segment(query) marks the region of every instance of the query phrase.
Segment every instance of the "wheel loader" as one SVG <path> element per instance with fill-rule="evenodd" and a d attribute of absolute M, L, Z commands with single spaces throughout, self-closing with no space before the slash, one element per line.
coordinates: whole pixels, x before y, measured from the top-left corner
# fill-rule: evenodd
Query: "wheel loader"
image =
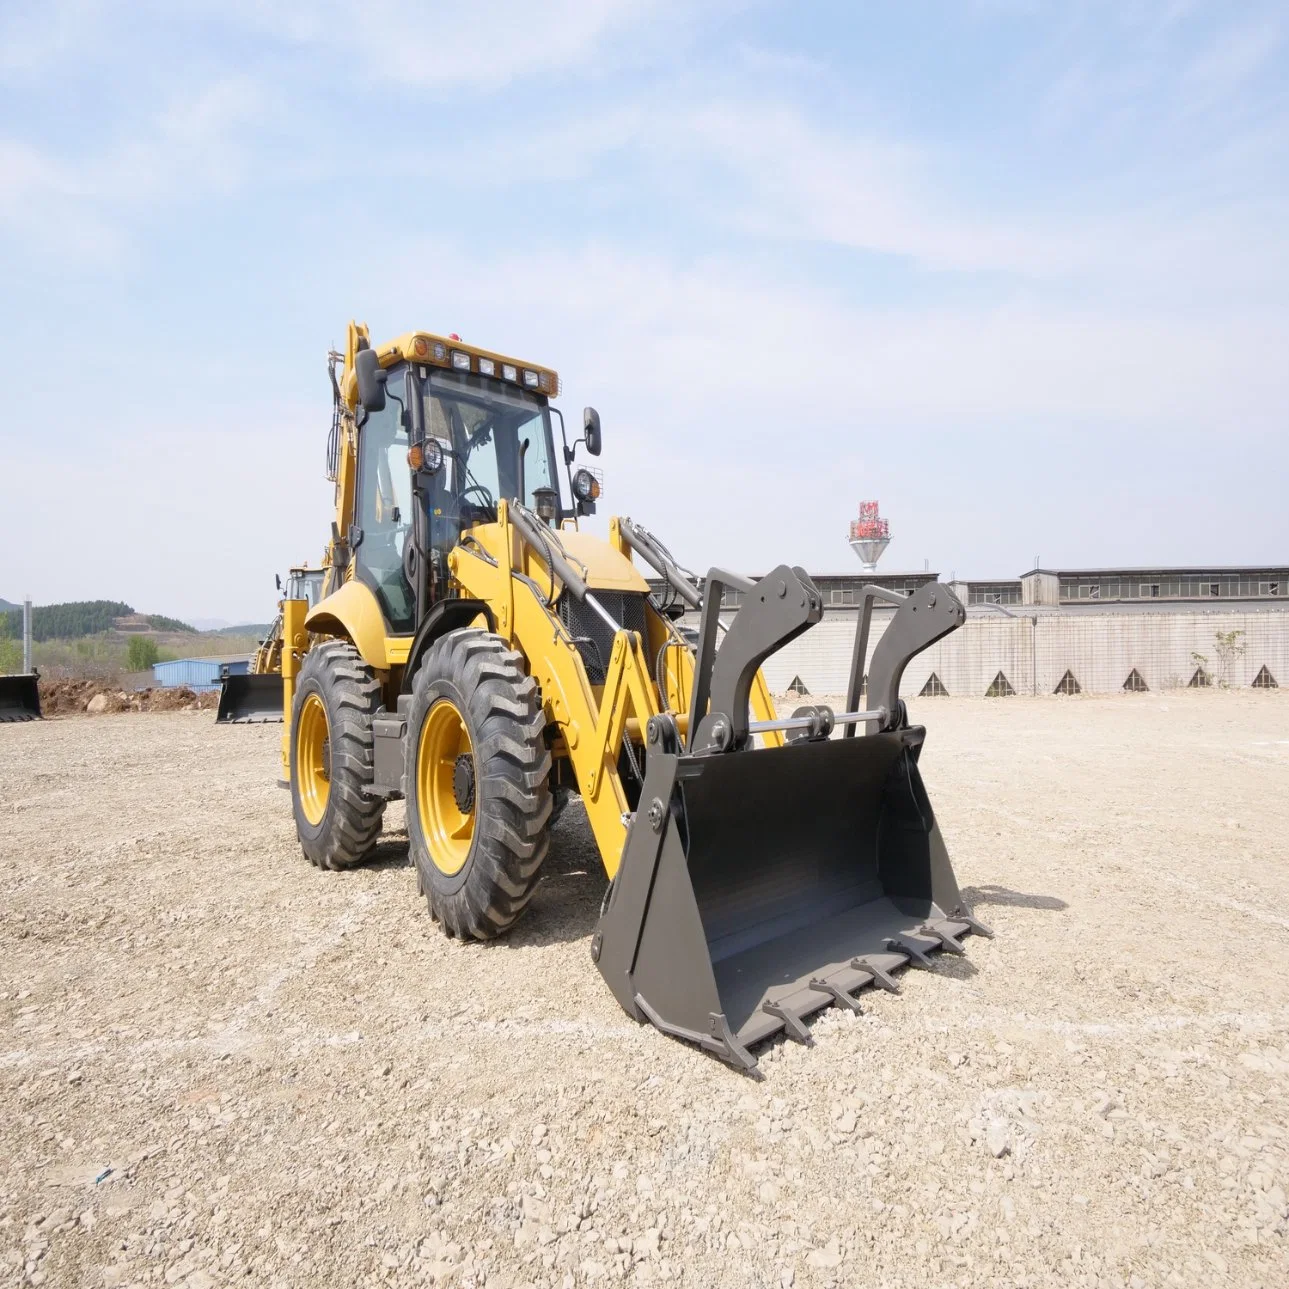
<path fill-rule="evenodd" d="M 449 936 L 481 940 L 504 934 L 524 912 L 540 879 L 554 813 L 570 792 L 580 794 L 609 882 L 589 953 L 625 1011 L 746 1071 L 756 1070 L 755 1046 L 778 1034 L 809 1044 L 808 1016 L 832 1004 L 856 1011 L 865 986 L 897 991 L 896 970 L 962 951 L 966 933 L 990 934 L 965 907 L 917 765 L 926 731 L 910 722 L 898 688 L 907 661 L 964 622 L 963 605 L 937 582 L 904 597 L 871 585 L 864 590 L 844 711 L 811 705 L 780 717 L 759 668 L 766 658 L 822 619 L 822 597 L 803 569 L 782 564 L 756 582 L 717 568 L 698 580 L 642 525 L 614 516 L 605 541 L 580 528 L 601 495 L 601 476 L 575 459 L 601 452 L 600 416 L 587 407 L 577 443 L 567 444 L 556 370 L 421 330 L 373 347 L 366 326 L 351 322 L 335 399 L 329 471 L 337 487 L 326 595 L 282 601 L 283 771 L 304 856 L 324 870 L 360 864 L 376 846 L 387 801 L 404 799 L 410 852 L 431 915 Z M 868 641 L 877 603 L 893 609 L 869 658 Z M 738 591 L 738 610 L 722 615 L 722 599 Z"/>
<path fill-rule="evenodd" d="M 236 674 L 225 668 L 221 671 L 221 690 L 215 723 L 280 723 L 284 720 L 281 669 L 283 619 L 280 600 L 278 612 L 265 637 L 260 641 L 248 673 Z M 284 590 L 280 576 L 276 577 L 276 584 L 284 599 L 302 600 L 311 605 L 322 596 L 326 568 L 313 569 L 307 566 L 291 567 Z"/>

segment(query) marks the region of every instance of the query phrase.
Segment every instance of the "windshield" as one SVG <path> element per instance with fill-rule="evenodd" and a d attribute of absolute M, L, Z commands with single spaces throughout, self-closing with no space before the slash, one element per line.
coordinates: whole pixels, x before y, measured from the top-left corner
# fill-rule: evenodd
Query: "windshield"
<path fill-rule="evenodd" d="M 558 496 L 549 411 L 544 399 L 499 381 L 467 373 L 434 371 L 421 386 L 426 434 L 438 439 L 444 450 L 444 464 L 435 491 L 454 500 L 462 524 L 495 518 L 497 500 L 520 497 L 521 470 L 523 485 L 521 501 L 531 508 L 537 488 L 553 488 Z"/>

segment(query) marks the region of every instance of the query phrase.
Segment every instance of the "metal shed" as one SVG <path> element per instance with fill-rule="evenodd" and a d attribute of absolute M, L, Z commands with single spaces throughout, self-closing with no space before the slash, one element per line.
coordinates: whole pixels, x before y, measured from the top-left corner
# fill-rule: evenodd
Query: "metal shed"
<path fill-rule="evenodd" d="M 157 663 L 152 667 L 154 684 L 160 687 L 173 687 L 186 686 L 196 691 L 219 689 L 222 669 L 227 669 L 229 674 L 248 674 L 251 659 L 246 655 L 179 659 Z"/>

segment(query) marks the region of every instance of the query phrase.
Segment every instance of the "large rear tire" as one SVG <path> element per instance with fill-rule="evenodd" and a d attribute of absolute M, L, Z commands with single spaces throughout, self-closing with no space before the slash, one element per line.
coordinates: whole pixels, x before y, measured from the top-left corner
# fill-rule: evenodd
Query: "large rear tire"
<path fill-rule="evenodd" d="M 544 740 L 545 719 L 539 703 L 536 682 L 524 672 L 523 658 L 497 636 L 474 628 L 449 632 L 430 647 L 414 679 L 408 720 L 405 789 L 409 849 L 432 914 L 450 936 L 488 940 L 506 931 L 522 914 L 536 887 L 547 848 L 552 803 L 548 783 L 552 759 Z"/>
<path fill-rule="evenodd" d="M 374 750 L 372 717 L 380 704 L 380 689 L 374 675 L 353 646 L 345 641 L 325 641 L 308 650 L 298 677 L 293 702 L 290 747 L 291 792 L 297 832 L 305 857 L 320 868 L 334 870 L 350 868 L 364 860 L 375 846 L 381 830 L 385 801 L 365 793 L 373 781 Z"/>

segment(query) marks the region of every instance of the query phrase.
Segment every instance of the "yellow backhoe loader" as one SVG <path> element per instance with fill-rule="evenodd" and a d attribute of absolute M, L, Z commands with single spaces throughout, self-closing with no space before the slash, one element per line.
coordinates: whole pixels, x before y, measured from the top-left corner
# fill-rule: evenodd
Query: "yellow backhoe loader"
<path fill-rule="evenodd" d="M 280 600 L 278 612 L 267 634 L 259 643 L 248 673 L 238 674 L 222 668 L 220 697 L 215 723 L 280 723 L 284 720 L 281 668 L 283 618 Z M 285 590 L 279 575 L 275 580 L 284 599 L 302 600 L 311 605 L 321 599 L 326 569 L 300 566 L 290 569 Z"/>
<path fill-rule="evenodd" d="M 386 801 L 405 797 L 410 850 L 431 914 L 449 935 L 483 940 L 503 933 L 521 916 L 540 878 L 554 805 L 570 791 L 580 794 L 610 883 L 590 955 L 629 1014 L 751 1071 L 754 1046 L 778 1033 L 810 1043 L 805 1018 L 829 1004 L 856 1010 L 864 986 L 897 989 L 893 972 L 942 950 L 961 954 L 966 933 L 989 934 L 964 905 L 917 766 L 925 730 L 910 724 L 898 688 L 908 659 L 962 624 L 965 611 L 949 589 L 933 582 L 905 598 L 871 585 L 864 591 L 845 711 L 813 706 L 778 716 L 759 669 L 764 659 L 822 618 L 822 597 L 803 570 L 782 564 L 756 583 L 717 568 L 695 580 L 650 532 L 626 518 L 611 518 L 606 541 L 579 530 L 601 491 L 596 471 L 574 467 L 577 446 L 599 455 L 599 414 L 586 408 L 581 439 L 568 447 L 553 369 L 419 330 L 373 348 L 365 326 L 351 323 L 335 400 L 329 467 L 337 489 L 326 594 L 316 603 L 289 597 L 282 602 L 283 782 L 290 787 L 297 832 L 306 858 L 328 870 L 361 863 L 378 841 Z M 895 604 L 865 672 L 873 604 Z M 677 627 L 684 611 L 698 614 L 697 636 Z M 739 592 L 738 609 L 721 619 L 725 593 Z M 653 570 L 655 592 L 634 559 Z"/>

